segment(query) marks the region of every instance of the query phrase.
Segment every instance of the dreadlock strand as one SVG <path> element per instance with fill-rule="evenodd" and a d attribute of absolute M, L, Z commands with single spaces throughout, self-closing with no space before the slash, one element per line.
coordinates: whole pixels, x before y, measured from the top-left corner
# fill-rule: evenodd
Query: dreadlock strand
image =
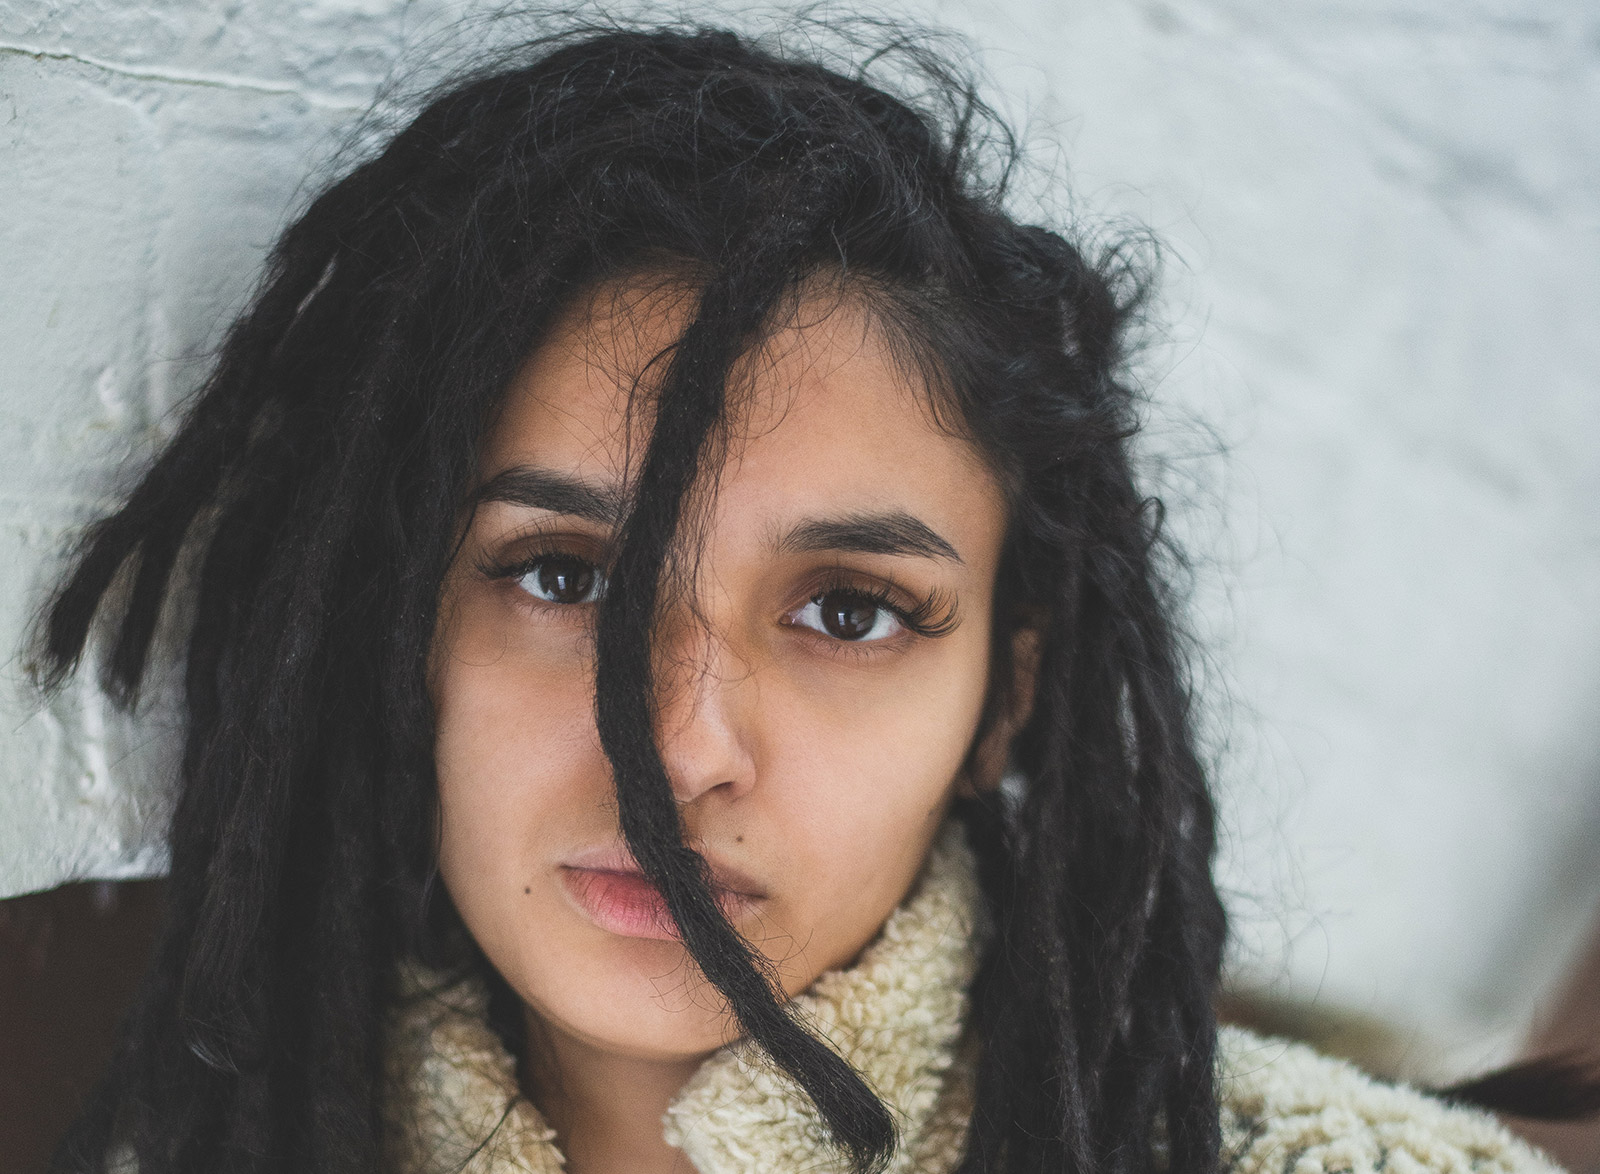
<path fill-rule="evenodd" d="M 652 435 L 639 475 L 634 508 L 624 528 L 601 619 L 598 639 L 597 718 L 602 744 L 617 767 L 619 811 L 624 836 L 645 874 L 658 886 L 689 950 L 745 1030 L 816 1103 L 834 1139 L 863 1171 L 881 1167 L 892 1152 L 895 1131 L 884 1107 L 853 1069 L 796 1022 L 764 958 L 731 927 L 715 901 L 704 860 L 684 843 L 682 823 L 654 735 L 653 632 L 660 605 L 658 584 L 709 439 L 725 412 L 725 383 L 732 363 L 748 347 L 788 284 L 794 267 L 770 242 L 744 270 L 755 275 L 754 281 L 711 280 L 701 293 L 698 313 L 680 341 L 659 392 Z"/>

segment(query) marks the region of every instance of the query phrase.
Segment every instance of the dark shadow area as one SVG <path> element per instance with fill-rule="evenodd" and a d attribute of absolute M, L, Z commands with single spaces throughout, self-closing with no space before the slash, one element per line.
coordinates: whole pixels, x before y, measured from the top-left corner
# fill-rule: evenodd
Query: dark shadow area
<path fill-rule="evenodd" d="M 1593 921 L 1587 947 L 1542 1017 L 1527 1048 L 1528 1057 L 1581 1055 L 1600 1071 L 1600 915 Z M 1562 1162 L 1574 1174 L 1600 1174 L 1600 1115 L 1584 1121 L 1532 1121 L 1508 1118 L 1508 1125 Z"/>
<path fill-rule="evenodd" d="M 0 901 L 0 1149 L 6 1174 L 38 1174 L 110 1059 L 115 1033 L 149 959 L 164 907 L 165 881 L 83 883 Z"/>

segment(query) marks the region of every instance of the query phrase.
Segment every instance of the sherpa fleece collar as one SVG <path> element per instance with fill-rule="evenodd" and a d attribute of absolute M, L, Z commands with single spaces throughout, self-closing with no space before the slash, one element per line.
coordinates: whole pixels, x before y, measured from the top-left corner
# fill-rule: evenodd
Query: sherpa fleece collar
<path fill-rule="evenodd" d="M 895 1174 L 948 1174 L 959 1161 L 971 1108 L 971 1042 L 960 1038 L 974 962 L 973 928 L 978 902 L 971 856 L 958 827 L 946 828 L 916 889 L 851 969 L 825 974 L 796 1003 L 805 1015 L 864 1076 L 896 1114 L 902 1143 L 889 1168 Z M 1226 1027 L 1218 1034 L 1222 1174 L 1560 1174 L 1557 1169 L 1486 1113 L 1451 1107 L 1414 1089 L 1377 1082 L 1345 1063 L 1319 1055 L 1304 1047 Z M 518 1090 L 513 1061 L 486 1022 L 483 991 L 462 984 L 424 995 L 426 976 L 413 976 L 412 995 L 397 1013 L 393 1030 L 391 1108 L 397 1169 L 406 1174 L 558 1174 L 564 1164 L 552 1131 Z M 714 1053 L 686 1085 L 666 1114 L 664 1135 L 704 1174 L 841 1174 L 845 1165 L 825 1143 L 819 1119 L 809 1100 L 748 1046 L 736 1044 Z"/>
<path fill-rule="evenodd" d="M 824 973 L 796 1003 L 801 1014 L 866 1079 L 895 1114 L 902 1143 L 889 1169 L 893 1173 L 947 1170 L 958 1157 L 967 1108 L 965 1079 L 950 1079 L 966 1010 L 966 993 L 975 964 L 974 927 L 978 901 L 973 862 L 958 824 L 944 829 L 914 890 L 851 969 Z M 484 991 L 470 983 L 432 991 L 425 976 L 412 975 L 391 1033 L 391 1129 L 400 1169 L 409 1174 L 556 1174 L 564 1164 L 553 1131 L 517 1087 L 514 1061 L 486 1021 Z M 700 1174 L 746 1174 L 798 1170 L 828 1174 L 848 1168 L 827 1144 L 820 1119 L 809 1099 L 754 1047 L 740 1042 L 715 1052 L 682 1089 L 664 1117 L 664 1138 L 683 1151 Z"/>

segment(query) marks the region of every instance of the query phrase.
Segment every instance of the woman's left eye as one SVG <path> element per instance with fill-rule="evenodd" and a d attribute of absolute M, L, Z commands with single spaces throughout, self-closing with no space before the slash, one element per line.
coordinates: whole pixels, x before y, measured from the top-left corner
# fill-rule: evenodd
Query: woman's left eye
<path fill-rule="evenodd" d="M 904 625 L 892 609 L 876 599 L 858 592 L 842 590 L 832 590 L 814 597 L 803 607 L 791 614 L 790 623 L 812 629 L 839 640 L 859 643 L 886 639 L 905 629 Z"/>
<path fill-rule="evenodd" d="M 544 602 L 571 605 L 595 602 L 604 594 L 605 576 L 592 563 L 572 555 L 553 554 L 537 558 L 517 579 L 518 585 L 531 596 Z"/>

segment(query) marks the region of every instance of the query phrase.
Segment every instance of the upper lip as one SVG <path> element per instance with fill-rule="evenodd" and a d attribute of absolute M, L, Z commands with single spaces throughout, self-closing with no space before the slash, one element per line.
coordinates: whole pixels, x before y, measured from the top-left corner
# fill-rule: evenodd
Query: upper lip
<path fill-rule="evenodd" d="M 624 844 L 614 843 L 584 850 L 562 861 L 564 868 L 642 876 L 643 870 Z M 741 869 L 706 852 L 702 848 L 701 853 L 710 868 L 712 884 L 717 889 L 731 894 L 753 898 L 764 898 L 768 895 L 763 885 Z"/>

